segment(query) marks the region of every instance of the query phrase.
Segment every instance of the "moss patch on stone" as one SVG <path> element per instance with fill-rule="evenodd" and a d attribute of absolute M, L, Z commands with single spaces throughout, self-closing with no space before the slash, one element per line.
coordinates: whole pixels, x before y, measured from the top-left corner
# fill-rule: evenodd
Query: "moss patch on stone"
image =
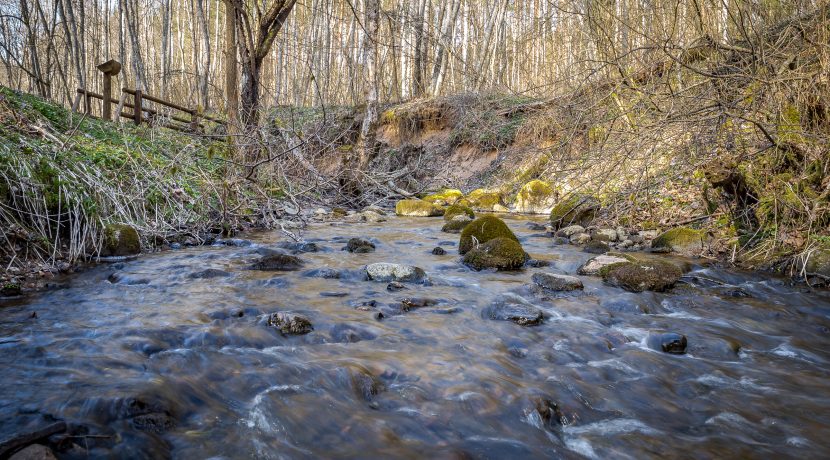
<path fill-rule="evenodd" d="M 687 227 L 676 227 L 665 232 L 657 236 L 652 242 L 652 248 L 662 250 L 667 250 L 680 253 L 686 255 L 698 255 L 703 251 L 706 235 L 704 231 L 692 229 Z"/>
<path fill-rule="evenodd" d="M 446 208 L 444 215 L 444 219 L 447 221 L 451 221 L 455 216 L 460 215 L 466 215 L 472 219 L 474 219 L 475 215 L 474 211 L 470 208 L 466 206 L 456 204 L 450 206 Z"/>
<path fill-rule="evenodd" d="M 454 189 L 443 189 L 436 193 L 425 196 L 423 200 L 431 203 L 440 204 L 453 204 L 460 200 L 465 195 L 460 190 Z"/>
<path fill-rule="evenodd" d="M 550 216 L 551 223 L 556 229 L 570 225 L 575 224 L 583 226 L 588 226 L 595 217 L 599 207 L 599 202 L 594 198 L 590 196 L 579 194 L 572 194 L 555 205 L 551 211 Z"/>
<path fill-rule="evenodd" d="M 476 244 L 483 244 L 495 238 L 508 238 L 518 243 L 519 240 L 506 224 L 499 218 L 492 216 L 483 216 L 469 223 L 462 231 L 459 246 L 459 251 L 461 255 L 465 254 L 476 246 Z"/>
<path fill-rule="evenodd" d="M 469 225 L 473 221 L 465 220 L 452 220 L 445 223 L 441 230 L 443 232 L 456 234 L 461 233 L 463 229 Z"/>
<path fill-rule="evenodd" d="M 632 292 L 653 291 L 662 292 L 672 287 L 679 279 L 682 274 L 681 270 L 671 263 L 654 260 L 649 261 L 622 262 L 609 265 L 602 268 L 599 273 L 607 284 L 619 287 Z"/>
<path fill-rule="evenodd" d="M 517 212 L 534 213 L 543 213 L 550 209 L 553 204 L 556 195 L 554 187 L 547 182 L 536 179 L 525 184 L 519 191 L 516 198 L 515 207 Z"/>
<path fill-rule="evenodd" d="M 492 211 L 496 205 L 503 205 L 501 194 L 496 191 L 490 191 L 483 189 L 475 189 L 464 198 L 469 202 L 471 207 L 477 210 Z"/>
<path fill-rule="evenodd" d="M 476 270 L 480 270 L 490 268 L 494 268 L 498 270 L 515 270 L 521 268 L 525 261 L 525 253 L 521 245 L 516 241 L 512 239 L 504 237 L 498 237 L 492 239 L 481 245 L 472 249 L 465 254 L 463 260 L 464 264 Z"/>
<path fill-rule="evenodd" d="M 139 254 L 141 251 L 140 237 L 136 229 L 128 225 L 120 224 L 108 224 L 104 229 L 104 238 L 100 256 L 125 256 Z"/>
<path fill-rule="evenodd" d="M 443 208 L 432 203 L 423 200 L 409 199 L 396 202 L 396 214 L 400 216 L 406 216 L 429 217 L 440 216 L 444 214 Z"/>

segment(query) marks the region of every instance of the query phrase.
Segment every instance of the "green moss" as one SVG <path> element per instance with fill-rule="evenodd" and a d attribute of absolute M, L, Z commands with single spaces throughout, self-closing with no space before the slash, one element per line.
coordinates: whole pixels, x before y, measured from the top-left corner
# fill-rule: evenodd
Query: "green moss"
<path fill-rule="evenodd" d="M 525 261 L 526 257 L 525 253 L 521 245 L 516 241 L 512 239 L 503 237 L 498 237 L 488 241 L 481 245 L 472 249 L 464 255 L 463 263 L 476 270 L 480 270 L 488 268 L 494 268 L 500 270 L 515 270 L 521 268 Z"/>
<path fill-rule="evenodd" d="M 454 204 L 465 195 L 460 190 L 454 189 L 443 189 L 439 191 L 439 192 L 425 196 L 423 200 L 431 203 L 440 204 Z"/>
<path fill-rule="evenodd" d="M 474 219 L 475 215 L 474 211 L 470 208 L 466 206 L 458 204 L 450 205 L 445 211 L 444 216 L 445 221 L 451 221 L 455 216 L 460 215 L 466 215 L 472 219 Z"/>
<path fill-rule="evenodd" d="M 698 255 L 703 249 L 706 235 L 704 231 L 692 229 L 687 227 L 676 227 L 665 232 L 657 236 L 652 242 L 652 247 L 656 249 L 665 249 L 690 255 Z"/>
<path fill-rule="evenodd" d="M 599 203 L 595 198 L 585 195 L 575 193 L 570 195 L 555 205 L 551 211 L 550 218 L 553 227 L 557 229 L 568 225 L 575 224 L 586 226 L 594 219 L 599 208 Z"/>
<path fill-rule="evenodd" d="M 519 212 L 538 213 L 542 213 L 549 209 L 555 199 L 556 195 L 554 187 L 547 182 L 537 179 L 529 182 L 522 186 L 517 195 L 516 200 L 516 210 Z"/>
<path fill-rule="evenodd" d="M 443 215 L 444 211 L 441 207 L 427 201 L 414 199 L 409 199 L 396 202 L 396 214 L 400 216 L 407 216 L 430 217 Z"/>
<path fill-rule="evenodd" d="M 626 262 L 612 264 L 600 270 L 600 274 L 605 282 L 632 292 L 653 291 L 664 291 L 672 287 L 679 279 L 682 274 L 679 268 L 672 264 L 662 261 L 650 260 L 648 261 Z"/>
<path fill-rule="evenodd" d="M 483 189 L 475 189 L 466 196 L 466 200 L 468 200 L 472 208 L 491 212 L 496 205 L 503 205 L 502 197 L 501 194 L 496 191 L 490 191 Z"/>
<path fill-rule="evenodd" d="M 104 235 L 103 246 L 101 252 L 101 256 L 124 256 L 137 254 L 141 252 L 141 245 L 138 233 L 134 228 L 128 225 L 120 224 L 109 224 L 104 228 L 103 237 Z"/>
<path fill-rule="evenodd" d="M 20 295 L 21 291 L 21 287 L 18 283 L 8 282 L 0 286 L 0 296 L 15 296 Z"/>
<path fill-rule="evenodd" d="M 493 216 L 484 216 L 477 219 L 467 225 L 461 233 L 459 248 L 460 254 L 465 254 L 478 244 L 482 244 L 492 239 L 499 238 L 507 238 L 512 240 L 518 242 L 518 238 L 501 219 Z"/>

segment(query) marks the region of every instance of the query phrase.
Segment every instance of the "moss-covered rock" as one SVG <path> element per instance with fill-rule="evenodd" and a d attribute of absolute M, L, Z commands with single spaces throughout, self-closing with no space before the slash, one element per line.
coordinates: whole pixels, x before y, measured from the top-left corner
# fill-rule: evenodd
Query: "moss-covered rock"
<path fill-rule="evenodd" d="M 555 188 L 548 183 L 537 179 L 526 183 L 519 191 L 517 195 L 514 208 L 516 212 L 525 213 L 545 214 L 550 212 L 556 200 Z"/>
<path fill-rule="evenodd" d="M 518 242 L 513 239 L 502 237 L 498 237 L 490 240 L 485 243 L 471 249 L 464 255 L 463 262 L 466 265 L 476 270 L 480 270 L 490 268 L 494 268 L 498 270 L 516 270 L 521 268 L 525 262 L 526 256 L 522 247 Z"/>
<path fill-rule="evenodd" d="M 443 189 L 438 192 L 425 196 L 423 200 L 434 204 L 443 205 L 454 204 L 461 199 L 465 195 L 460 190 L 454 189 Z"/>
<path fill-rule="evenodd" d="M 819 276 L 830 279 L 830 248 L 820 248 L 820 249 L 807 253 L 806 261 L 804 264 L 804 270 L 808 276 Z"/>
<path fill-rule="evenodd" d="M 432 217 L 437 216 L 442 216 L 444 212 L 443 208 L 427 201 L 414 199 L 400 200 L 396 204 L 396 214 L 400 216 Z"/>
<path fill-rule="evenodd" d="M 100 254 L 105 257 L 112 256 L 127 256 L 141 253 L 141 244 L 139 235 L 136 229 L 128 225 L 120 224 L 109 224 L 104 228 L 103 243 Z"/>
<path fill-rule="evenodd" d="M 8 282 L 0 285 L 0 296 L 7 297 L 17 296 L 21 294 L 21 286 L 17 283 Z"/>
<path fill-rule="evenodd" d="M 575 224 L 582 226 L 588 226 L 595 217 L 599 209 L 599 201 L 590 196 L 578 194 L 572 194 L 555 205 L 551 211 L 550 216 L 552 226 L 557 229 Z"/>
<path fill-rule="evenodd" d="M 465 227 L 469 225 L 473 220 L 457 218 L 445 223 L 441 230 L 443 232 L 457 234 L 461 233 Z"/>
<path fill-rule="evenodd" d="M 494 207 L 500 206 L 504 206 L 502 195 L 496 191 L 490 191 L 483 189 L 476 189 L 469 193 L 465 198 L 473 209 L 480 211 L 494 211 Z"/>
<path fill-rule="evenodd" d="M 631 292 L 654 291 L 664 291 L 672 287 L 679 279 L 682 274 L 681 270 L 671 263 L 655 260 L 647 261 L 630 261 L 611 264 L 600 269 L 600 274 L 605 282 L 610 285 L 620 287 Z"/>
<path fill-rule="evenodd" d="M 455 216 L 462 215 L 466 215 L 471 219 L 475 219 L 475 214 L 472 209 L 463 205 L 455 204 L 446 208 L 444 215 L 444 219 L 447 221 L 451 221 Z"/>
<path fill-rule="evenodd" d="M 466 226 L 461 233 L 459 248 L 460 254 L 465 254 L 477 245 L 483 244 L 495 238 L 508 238 L 518 243 L 519 240 L 506 224 L 499 218 L 492 216 L 483 216 L 473 221 Z"/>
<path fill-rule="evenodd" d="M 706 233 L 701 230 L 697 230 L 686 227 L 676 227 L 665 232 L 657 236 L 652 242 L 652 248 L 657 251 L 676 252 L 688 256 L 694 256 L 699 255 L 704 250 L 706 238 Z"/>

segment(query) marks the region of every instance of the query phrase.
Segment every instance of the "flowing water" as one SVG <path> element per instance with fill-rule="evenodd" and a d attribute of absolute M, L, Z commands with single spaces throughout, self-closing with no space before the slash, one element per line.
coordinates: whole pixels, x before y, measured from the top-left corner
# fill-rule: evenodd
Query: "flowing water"
<path fill-rule="evenodd" d="M 536 271 L 572 274 L 590 255 L 572 246 L 556 246 L 517 217 L 507 220 L 531 255 L 553 265 L 516 272 L 473 272 L 459 263 L 456 235 L 441 233 L 442 219 L 394 218 L 384 224 L 313 224 L 303 235 L 321 251 L 303 254 L 304 270 L 284 273 L 247 270 L 261 251 L 285 239 L 278 232 L 247 235 L 253 245 L 191 248 L 148 255 L 126 263 L 98 267 L 64 280 L 67 286 L 22 299 L 0 301 L 0 439 L 13 435 L 46 414 L 67 421 L 76 446 L 58 456 L 137 458 L 374 458 L 381 457 L 494 458 L 803 458 L 830 457 L 830 295 L 760 274 L 726 271 L 686 260 L 691 271 L 670 293 L 632 293 L 603 285 L 599 278 L 583 277 L 585 291 L 540 298 L 525 286 Z M 382 261 L 416 265 L 425 269 L 433 282 L 390 293 L 384 283 L 363 280 L 361 266 Z M 481 311 L 495 302 L 530 303 L 546 312 L 545 323 L 531 328 L 487 318 Z M 292 311 L 310 318 L 315 331 L 301 336 L 282 336 L 261 319 L 275 311 Z M 676 356 L 647 348 L 646 337 L 661 330 L 686 334 L 689 353 Z M 373 238 L 378 251 L 365 255 L 341 251 L 347 237 Z M 401 310 L 404 298 L 429 299 L 424 307 Z M 209 268 L 224 270 L 229 276 L 192 277 Z M 340 279 L 320 278 L 322 268 L 338 270 Z M 440 244 L 448 254 L 430 254 Z"/>

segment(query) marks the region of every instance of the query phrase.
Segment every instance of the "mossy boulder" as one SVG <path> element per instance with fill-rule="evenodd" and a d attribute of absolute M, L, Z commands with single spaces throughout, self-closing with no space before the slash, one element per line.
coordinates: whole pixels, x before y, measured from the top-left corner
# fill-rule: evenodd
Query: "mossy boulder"
<path fill-rule="evenodd" d="M 522 267 L 526 259 L 525 253 L 521 245 L 513 239 L 502 237 L 498 237 L 490 240 L 485 243 L 471 249 L 464 255 L 463 262 L 466 265 L 476 270 L 492 268 L 499 270 L 516 270 Z"/>
<path fill-rule="evenodd" d="M 808 253 L 804 266 L 804 270 L 807 275 L 824 277 L 825 278 L 830 279 L 830 248 L 822 248 Z"/>
<path fill-rule="evenodd" d="M 434 204 L 443 205 L 454 204 L 461 199 L 465 195 L 460 190 L 454 189 L 443 189 L 438 192 L 425 196 L 423 200 Z"/>
<path fill-rule="evenodd" d="M 689 256 L 694 256 L 699 255 L 704 250 L 706 239 L 706 235 L 705 231 L 692 229 L 687 227 L 676 227 L 665 232 L 657 236 L 652 242 L 652 249 L 657 251 L 674 252 Z"/>
<path fill-rule="evenodd" d="M 441 230 L 443 232 L 457 234 L 461 233 L 465 227 L 466 227 L 473 221 L 470 219 L 466 219 L 461 216 L 456 216 L 456 218 L 445 223 Z"/>
<path fill-rule="evenodd" d="M 648 261 L 630 261 L 615 263 L 601 268 L 599 273 L 607 284 L 625 289 L 632 292 L 653 291 L 662 292 L 672 287 L 678 281 L 682 274 L 681 270 L 671 263 L 655 260 Z"/>
<path fill-rule="evenodd" d="M 550 216 L 552 226 L 556 229 L 576 224 L 584 227 L 589 225 L 594 219 L 599 209 L 599 204 L 598 200 L 588 195 L 576 194 L 572 194 L 555 205 L 551 211 Z"/>
<path fill-rule="evenodd" d="M 396 214 L 400 216 L 432 217 L 437 216 L 442 216 L 444 212 L 443 208 L 427 201 L 414 199 L 400 200 L 396 204 Z"/>
<path fill-rule="evenodd" d="M 460 254 L 465 254 L 477 245 L 483 244 L 495 238 L 508 238 L 518 243 L 519 240 L 506 224 L 499 218 L 492 216 L 484 216 L 474 220 L 467 225 L 461 233 L 459 248 Z"/>
<path fill-rule="evenodd" d="M 490 191 L 483 189 L 476 189 L 469 193 L 465 198 L 469 203 L 469 206 L 476 210 L 483 211 L 492 211 L 504 206 L 502 195 L 496 191 Z"/>
<path fill-rule="evenodd" d="M 21 286 L 17 283 L 8 282 L 0 285 L 0 297 L 11 297 L 20 295 L 22 291 Z"/>
<path fill-rule="evenodd" d="M 475 218 L 475 214 L 473 210 L 469 207 L 462 205 L 458 204 L 454 204 L 446 208 L 444 215 L 444 219 L 447 221 L 451 221 L 456 216 L 460 215 L 464 215 L 468 216 L 471 220 Z"/>
<path fill-rule="evenodd" d="M 556 200 L 556 193 L 554 187 L 547 182 L 537 179 L 526 183 L 519 191 L 517 195 L 514 207 L 516 212 L 524 213 L 545 214 L 550 212 Z"/>
<path fill-rule="evenodd" d="M 141 244 L 139 235 L 137 231 L 134 227 L 123 224 L 109 224 L 105 226 L 103 234 L 103 244 L 100 253 L 102 257 L 117 256 L 127 256 L 141 253 Z"/>

